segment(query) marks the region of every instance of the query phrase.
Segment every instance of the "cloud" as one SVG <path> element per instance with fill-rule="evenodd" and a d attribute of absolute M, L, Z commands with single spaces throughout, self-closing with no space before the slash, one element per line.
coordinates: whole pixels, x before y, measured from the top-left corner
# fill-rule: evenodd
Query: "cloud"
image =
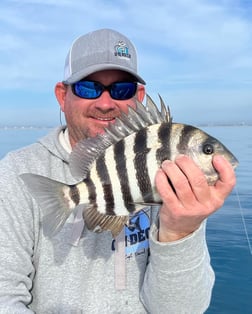
<path fill-rule="evenodd" d="M 148 0 L 142 1 L 120 0 L 116 2 L 101 0 L 61 0 L 10 0 L 1 2 L 0 19 L 1 34 L 0 41 L 0 91 L 8 90 L 13 92 L 32 89 L 39 92 L 46 93 L 51 95 L 54 83 L 62 79 L 64 63 L 69 46 L 75 38 L 87 32 L 100 28 L 107 27 L 116 29 L 127 35 L 136 45 L 139 55 L 139 71 L 148 83 L 147 88 L 152 93 L 159 93 L 169 100 L 171 94 L 174 101 L 195 103 L 199 105 L 203 94 L 208 96 L 218 91 L 218 96 L 228 103 L 232 97 L 232 91 L 236 90 L 236 101 L 240 92 L 245 103 L 252 102 L 252 97 L 250 93 L 252 81 L 251 74 L 252 60 L 251 56 L 252 44 L 252 6 L 249 1 L 235 0 L 180 0 L 174 1 L 158 0 L 154 1 Z M 16 102 L 14 98 L 10 101 Z"/>
<path fill-rule="evenodd" d="M 229 3 L 234 5 L 234 1 L 230 2 L 223 1 L 181 0 L 175 2 L 160 0 L 155 2 L 146 0 L 144 4 L 145 9 L 142 8 L 142 3 L 136 2 L 132 6 L 132 1 L 119 1 L 117 5 L 103 0 L 89 1 L 55 1 L 51 0 L 43 1 L 32 1 L 24 0 L 21 6 L 19 1 L 9 1 L 12 5 L 4 8 L 1 18 L 2 22 L 5 26 L 3 34 L 0 40 L 0 51 L 5 54 L 3 60 L 7 59 L 12 62 L 24 77 L 24 82 L 30 79 L 29 69 L 35 65 L 40 66 L 41 71 L 34 72 L 34 80 L 47 79 L 45 71 L 46 63 L 55 70 L 59 70 L 60 65 L 53 66 L 56 60 L 63 60 L 68 47 L 73 39 L 83 33 L 99 27 L 113 27 L 124 32 L 136 42 L 138 49 L 141 53 L 141 66 L 148 76 L 148 69 L 153 76 L 158 69 L 163 69 L 162 73 L 167 72 L 189 77 L 188 73 L 198 72 L 200 77 L 203 68 L 206 75 L 216 68 L 245 67 L 250 59 L 249 53 L 252 47 L 251 21 L 243 17 L 241 9 L 234 12 Z M 25 58 L 31 65 L 24 66 Z M 28 68 L 28 74 L 24 74 L 24 67 Z M 13 79 L 14 73 L 9 77 Z M 212 75 L 217 75 L 215 70 Z M 49 70 L 48 76 L 52 74 Z M 2 64 L 1 69 L 5 69 Z"/>

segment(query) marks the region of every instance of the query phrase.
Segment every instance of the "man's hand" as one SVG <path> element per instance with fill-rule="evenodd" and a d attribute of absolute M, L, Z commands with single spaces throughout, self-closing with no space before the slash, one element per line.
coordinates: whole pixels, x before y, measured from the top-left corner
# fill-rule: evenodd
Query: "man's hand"
<path fill-rule="evenodd" d="M 178 240 L 188 235 L 198 229 L 203 220 L 213 213 L 222 206 L 226 198 L 232 190 L 236 182 L 235 173 L 230 163 L 223 157 L 219 155 L 214 156 L 213 161 L 213 165 L 219 174 L 219 179 L 213 186 L 209 186 L 203 173 L 191 158 L 182 154 L 174 162 L 168 161 L 163 161 L 161 169 L 157 172 L 156 179 L 156 183 L 157 189 L 161 197 L 163 204 L 160 209 L 160 213 L 159 217 L 160 221 L 159 232 L 158 238 L 160 242 L 169 242 Z"/>

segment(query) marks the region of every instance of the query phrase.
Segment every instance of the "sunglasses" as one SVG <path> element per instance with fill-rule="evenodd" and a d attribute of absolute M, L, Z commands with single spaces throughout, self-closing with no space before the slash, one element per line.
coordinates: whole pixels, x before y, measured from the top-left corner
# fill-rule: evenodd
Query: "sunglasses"
<path fill-rule="evenodd" d="M 119 100 L 127 100 L 131 98 L 136 94 L 137 88 L 137 83 L 135 82 L 116 82 L 106 86 L 98 82 L 94 81 L 82 80 L 71 85 L 72 89 L 72 92 L 77 96 L 81 98 L 88 99 L 95 99 L 100 97 L 102 93 L 106 90 L 108 91 L 112 99 Z"/>

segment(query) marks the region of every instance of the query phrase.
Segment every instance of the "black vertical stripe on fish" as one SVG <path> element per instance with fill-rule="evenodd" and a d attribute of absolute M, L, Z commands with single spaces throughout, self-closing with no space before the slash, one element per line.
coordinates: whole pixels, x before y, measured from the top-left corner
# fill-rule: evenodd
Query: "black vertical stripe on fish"
<path fill-rule="evenodd" d="M 177 144 L 177 149 L 180 154 L 186 154 L 188 149 L 188 144 L 192 137 L 195 132 L 195 128 L 189 125 L 184 125 L 182 129 L 180 134 L 179 141 Z"/>
<path fill-rule="evenodd" d="M 96 160 L 96 169 L 99 177 L 102 184 L 104 196 L 104 198 L 106 206 L 106 214 L 111 215 L 115 215 L 114 208 L 114 198 L 112 189 L 112 185 L 108 171 L 106 163 L 105 164 L 104 154 Z"/>
<path fill-rule="evenodd" d="M 88 191 L 89 196 L 88 198 L 90 203 L 96 205 L 97 205 L 96 202 L 97 195 L 96 192 L 96 188 L 94 183 L 90 177 L 90 174 L 88 174 L 88 176 L 82 181 L 86 184 Z"/>
<path fill-rule="evenodd" d="M 70 197 L 75 204 L 77 206 L 80 202 L 80 195 L 78 187 L 75 185 L 71 185 L 69 186 L 70 190 Z"/>
<path fill-rule="evenodd" d="M 161 145 L 159 149 L 157 149 L 156 156 L 156 158 L 159 164 L 160 164 L 165 160 L 170 159 L 171 150 L 170 147 L 171 133 L 172 125 L 169 123 L 162 123 L 159 128 L 158 131 L 158 138 Z"/>
<path fill-rule="evenodd" d="M 123 199 L 125 206 L 129 212 L 131 212 L 135 211 L 135 205 L 133 204 L 133 200 L 130 189 L 129 182 L 128 173 L 126 163 L 125 148 L 125 144 L 124 140 L 120 141 L 114 145 L 114 157 L 116 165 L 116 168 L 121 187 L 121 191 Z"/>
<path fill-rule="evenodd" d="M 147 160 L 147 155 L 150 150 L 147 146 L 147 129 L 145 128 L 136 133 L 135 139 L 135 143 L 133 148 L 135 153 L 134 164 L 136 173 L 136 177 L 138 184 L 140 190 L 143 198 L 144 202 L 149 203 L 153 202 L 154 197 L 153 199 L 152 187 L 148 171 Z"/>

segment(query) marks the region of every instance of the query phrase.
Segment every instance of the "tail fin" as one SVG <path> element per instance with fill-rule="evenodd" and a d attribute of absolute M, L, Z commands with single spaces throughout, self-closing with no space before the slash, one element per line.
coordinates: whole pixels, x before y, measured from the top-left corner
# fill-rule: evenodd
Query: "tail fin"
<path fill-rule="evenodd" d="M 58 181 L 52 180 L 46 177 L 29 173 L 19 175 L 24 182 L 28 188 L 31 194 L 37 202 L 42 210 L 43 216 L 43 228 L 45 236 L 52 236 L 59 232 L 68 218 L 72 212 L 74 208 L 69 205 L 69 201 L 64 195 L 64 189 L 68 186 Z"/>

